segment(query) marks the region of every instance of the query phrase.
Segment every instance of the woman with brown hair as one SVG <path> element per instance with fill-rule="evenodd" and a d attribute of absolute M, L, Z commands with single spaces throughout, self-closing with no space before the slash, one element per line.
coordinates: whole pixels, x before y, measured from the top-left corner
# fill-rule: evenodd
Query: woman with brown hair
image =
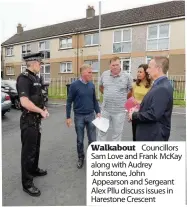
<path fill-rule="evenodd" d="M 136 81 L 133 85 L 132 90 L 132 95 L 135 99 L 136 104 L 141 104 L 142 101 L 144 97 L 150 89 L 151 87 L 151 81 L 149 77 L 149 75 L 146 71 L 148 67 L 148 65 L 146 64 L 142 64 L 138 66 L 137 77 Z M 133 141 L 136 141 L 136 128 L 137 124 L 133 121 L 132 120 L 132 125 Z"/>

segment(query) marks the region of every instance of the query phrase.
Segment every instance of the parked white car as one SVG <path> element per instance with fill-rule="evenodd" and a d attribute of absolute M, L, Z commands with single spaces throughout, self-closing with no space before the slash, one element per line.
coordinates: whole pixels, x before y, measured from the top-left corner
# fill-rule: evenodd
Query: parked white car
<path fill-rule="evenodd" d="M 4 116 L 7 111 L 8 113 L 11 109 L 11 104 L 12 106 L 11 100 L 9 95 L 1 91 L 1 106 L 2 110 L 1 108 L 2 112 L 2 116 Z"/>

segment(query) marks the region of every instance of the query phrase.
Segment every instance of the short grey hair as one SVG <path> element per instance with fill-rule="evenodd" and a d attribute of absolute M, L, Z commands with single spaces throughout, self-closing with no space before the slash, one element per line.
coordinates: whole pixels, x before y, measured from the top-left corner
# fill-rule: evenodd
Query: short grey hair
<path fill-rule="evenodd" d="M 89 68 L 92 68 L 91 65 L 87 64 L 83 64 L 80 68 L 80 73 L 81 73 L 85 70 Z"/>
<path fill-rule="evenodd" d="M 168 58 L 164 56 L 157 56 L 153 58 L 155 61 L 157 65 L 158 66 L 162 68 L 162 72 L 165 74 L 167 74 L 167 73 L 169 69 L 169 58 Z"/>

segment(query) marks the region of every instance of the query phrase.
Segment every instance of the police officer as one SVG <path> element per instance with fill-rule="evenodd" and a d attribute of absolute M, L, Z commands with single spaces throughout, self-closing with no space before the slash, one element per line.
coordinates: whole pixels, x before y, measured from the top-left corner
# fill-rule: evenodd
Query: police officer
<path fill-rule="evenodd" d="M 40 66 L 42 58 L 42 53 L 34 53 L 36 54 L 31 54 L 24 57 L 27 67 L 26 71 L 20 74 L 17 79 L 17 88 L 22 108 L 22 114 L 20 119 L 21 139 L 22 145 L 21 158 L 21 162 L 22 182 L 23 190 L 32 196 L 40 196 L 41 193 L 39 189 L 35 187 L 33 181 L 33 177 L 39 176 L 43 176 L 47 174 L 47 171 L 39 168 L 38 166 L 40 150 L 40 144 L 41 134 L 40 132 L 41 118 L 46 118 L 49 114 L 44 104 L 42 93 L 40 80 L 37 74 L 40 70 Z"/>

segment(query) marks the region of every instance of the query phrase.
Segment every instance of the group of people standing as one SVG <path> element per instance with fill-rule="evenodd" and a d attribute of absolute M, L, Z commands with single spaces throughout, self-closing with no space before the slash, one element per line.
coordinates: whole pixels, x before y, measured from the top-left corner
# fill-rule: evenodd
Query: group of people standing
<path fill-rule="evenodd" d="M 138 67 L 137 79 L 134 83 L 131 76 L 121 69 L 119 57 L 113 57 L 110 61 L 110 69 L 103 72 L 100 79 L 100 90 L 103 95 L 103 101 L 101 109 L 96 97 L 95 87 L 92 81 L 92 69 L 90 65 L 85 64 L 81 66 L 80 71 L 81 74 L 80 79 L 72 83 L 69 90 L 66 107 L 66 122 L 68 127 L 72 126 L 71 111 L 73 102 L 74 120 L 77 137 L 77 146 L 78 160 L 77 167 L 82 168 L 85 159 L 84 146 L 84 130 L 87 129 L 88 145 L 95 141 L 106 141 L 108 134 L 102 131 L 96 132 L 96 128 L 92 122 L 96 117 L 94 116 L 107 118 L 112 129 L 112 141 L 121 141 L 125 122 L 126 113 L 124 105 L 129 97 L 133 96 L 136 103 L 141 105 L 139 110 L 132 108 L 128 113 L 128 118 L 132 123 L 133 141 L 168 141 L 170 135 L 171 123 L 171 118 L 173 103 L 173 89 L 166 75 L 169 68 L 169 60 L 165 57 L 156 57 L 151 60 L 149 65 L 143 64 Z M 37 176 L 43 176 L 47 175 L 47 171 L 39 168 L 39 159 L 41 134 L 40 130 L 41 120 L 47 118 L 49 114 L 44 102 L 42 95 L 42 83 L 37 75 L 40 71 L 43 55 L 40 53 L 25 55 L 24 57 L 27 67 L 26 71 L 20 74 L 17 79 L 17 88 L 21 103 L 22 113 L 20 118 L 21 140 L 22 145 L 21 158 L 22 185 L 25 192 L 32 196 L 40 196 L 41 192 L 33 183 L 33 178 Z"/>
<path fill-rule="evenodd" d="M 113 57 L 110 61 L 110 69 L 103 72 L 100 79 L 100 91 L 103 95 L 103 102 L 100 110 L 99 104 L 96 97 L 94 84 L 91 82 L 92 78 L 92 69 L 90 65 L 85 64 L 80 68 L 81 75 L 80 79 L 72 83 L 70 87 L 66 106 L 67 122 L 67 126 L 70 127 L 72 122 L 71 119 L 71 109 L 73 104 L 75 126 L 77 137 L 77 144 L 78 160 L 77 167 L 82 168 L 84 161 L 84 129 L 87 128 L 88 144 L 94 141 L 106 141 L 108 133 L 98 130 L 98 134 L 96 134 L 96 129 L 92 122 L 95 118 L 95 112 L 97 117 L 101 117 L 109 119 L 109 124 L 112 129 L 112 141 L 121 141 L 125 122 L 126 112 L 124 105 L 129 97 L 133 96 L 136 103 L 141 105 L 139 110 L 132 108 L 128 113 L 128 118 L 132 123 L 132 133 L 133 141 L 168 141 L 170 135 L 171 123 L 171 117 L 173 105 L 173 89 L 166 75 L 169 68 L 169 59 L 166 57 L 155 57 L 148 64 L 142 64 L 138 67 L 136 83 L 134 82 L 131 76 L 121 69 L 120 61 L 120 57 Z"/>

